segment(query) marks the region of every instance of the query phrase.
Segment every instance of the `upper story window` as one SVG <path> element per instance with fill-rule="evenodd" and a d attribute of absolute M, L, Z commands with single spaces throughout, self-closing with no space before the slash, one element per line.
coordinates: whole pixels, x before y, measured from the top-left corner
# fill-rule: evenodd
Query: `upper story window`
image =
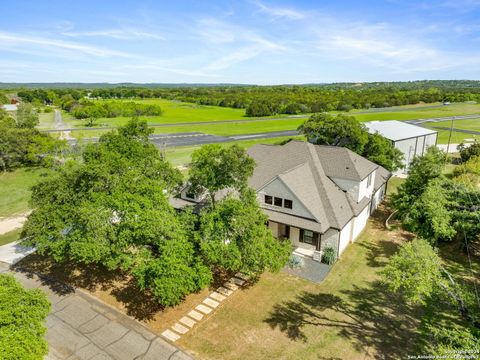
<path fill-rule="evenodd" d="M 372 173 L 370 173 L 367 179 L 367 187 L 370 187 L 372 182 Z"/>
<path fill-rule="evenodd" d="M 293 207 L 293 201 L 288 199 L 284 199 L 279 197 L 275 197 L 270 195 L 264 195 L 264 200 L 265 204 L 273 205 L 279 207 L 283 207 L 287 209 L 292 209 Z"/>
<path fill-rule="evenodd" d="M 293 200 L 285 199 L 284 200 L 284 207 L 288 209 L 292 209 L 293 204 L 292 201 Z"/>

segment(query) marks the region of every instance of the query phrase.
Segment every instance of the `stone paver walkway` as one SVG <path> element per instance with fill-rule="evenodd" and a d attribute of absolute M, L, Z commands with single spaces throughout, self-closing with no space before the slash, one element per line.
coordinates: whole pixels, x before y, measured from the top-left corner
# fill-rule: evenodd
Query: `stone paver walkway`
<path fill-rule="evenodd" d="M 162 332 L 162 336 L 172 342 L 174 342 L 181 338 L 182 335 L 186 333 L 191 329 L 199 322 L 203 320 L 205 316 L 211 313 L 225 300 L 235 291 L 245 284 L 248 279 L 243 273 L 238 273 L 223 285 L 225 286 L 220 287 L 210 294 L 202 303 L 198 305 L 184 316 L 176 323 L 168 329 Z"/>
<path fill-rule="evenodd" d="M 82 359 L 103 360 L 111 359 L 128 360 L 136 359 L 151 360 L 181 360 L 192 359 L 191 357 L 179 349 L 134 320 L 85 293 L 62 284 L 39 278 L 37 276 L 10 269 L 8 264 L 0 262 L 0 273 L 11 273 L 27 288 L 38 288 L 46 292 L 52 304 L 52 309 L 46 321 L 48 331 L 46 336 L 50 350 L 46 360 Z"/>

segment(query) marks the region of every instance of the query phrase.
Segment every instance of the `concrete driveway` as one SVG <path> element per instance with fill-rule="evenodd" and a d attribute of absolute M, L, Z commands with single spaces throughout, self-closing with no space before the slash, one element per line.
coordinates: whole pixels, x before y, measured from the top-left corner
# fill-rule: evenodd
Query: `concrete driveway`
<path fill-rule="evenodd" d="M 46 336 L 50 349 L 47 360 L 82 359 L 102 360 L 111 359 L 130 360 L 134 359 L 153 360 L 161 360 L 165 359 L 178 360 L 192 359 L 187 354 L 164 340 L 139 323 L 116 310 L 104 304 L 88 294 L 57 282 L 39 278 L 35 275 L 17 270 L 10 269 L 8 264 L 0 262 L 0 273 L 11 273 L 27 288 L 38 288 L 46 292 L 52 304 L 52 309 L 46 321 L 48 331 Z"/>

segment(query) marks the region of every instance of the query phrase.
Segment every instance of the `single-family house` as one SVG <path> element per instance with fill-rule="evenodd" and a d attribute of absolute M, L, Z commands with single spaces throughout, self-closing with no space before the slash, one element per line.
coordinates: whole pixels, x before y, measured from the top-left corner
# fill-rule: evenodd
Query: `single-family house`
<path fill-rule="evenodd" d="M 405 167 L 394 172 L 394 175 L 406 174 L 412 161 L 415 156 L 422 156 L 428 147 L 436 145 L 438 132 L 433 130 L 404 122 L 395 120 L 391 120 L 389 121 L 379 121 L 365 122 L 364 124 L 370 133 L 378 133 L 392 142 L 395 148 L 399 149 L 403 153 L 404 157 L 403 163 Z"/>
<path fill-rule="evenodd" d="M 255 145 L 248 150 L 248 154 L 257 162 L 253 175 L 249 180 L 249 185 L 256 191 L 258 201 L 263 211 L 268 217 L 268 225 L 275 237 L 290 240 L 298 253 L 318 259 L 325 248 L 332 247 L 339 256 L 351 241 L 352 243 L 364 228 L 370 215 L 377 207 L 384 197 L 386 189 L 386 184 L 390 174 L 387 170 L 349 150 L 341 147 L 315 145 L 302 141 L 291 141 L 283 145 Z M 175 208 L 198 204 L 202 199 L 190 194 L 187 186 L 181 193 L 179 198 L 170 200 Z"/>

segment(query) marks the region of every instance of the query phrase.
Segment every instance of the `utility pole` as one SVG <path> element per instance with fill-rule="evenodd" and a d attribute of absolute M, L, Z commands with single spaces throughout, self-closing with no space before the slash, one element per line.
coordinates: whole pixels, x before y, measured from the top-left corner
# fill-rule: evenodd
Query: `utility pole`
<path fill-rule="evenodd" d="M 450 131 L 447 146 L 447 152 L 446 150 L 447 156 L 446 154 L 445 161 L 446 161 L 448 157 L 450 146 L 451 138 L 453 130 L 453 127 L 455 116 L 452 116 L 451 121 Z"/>

